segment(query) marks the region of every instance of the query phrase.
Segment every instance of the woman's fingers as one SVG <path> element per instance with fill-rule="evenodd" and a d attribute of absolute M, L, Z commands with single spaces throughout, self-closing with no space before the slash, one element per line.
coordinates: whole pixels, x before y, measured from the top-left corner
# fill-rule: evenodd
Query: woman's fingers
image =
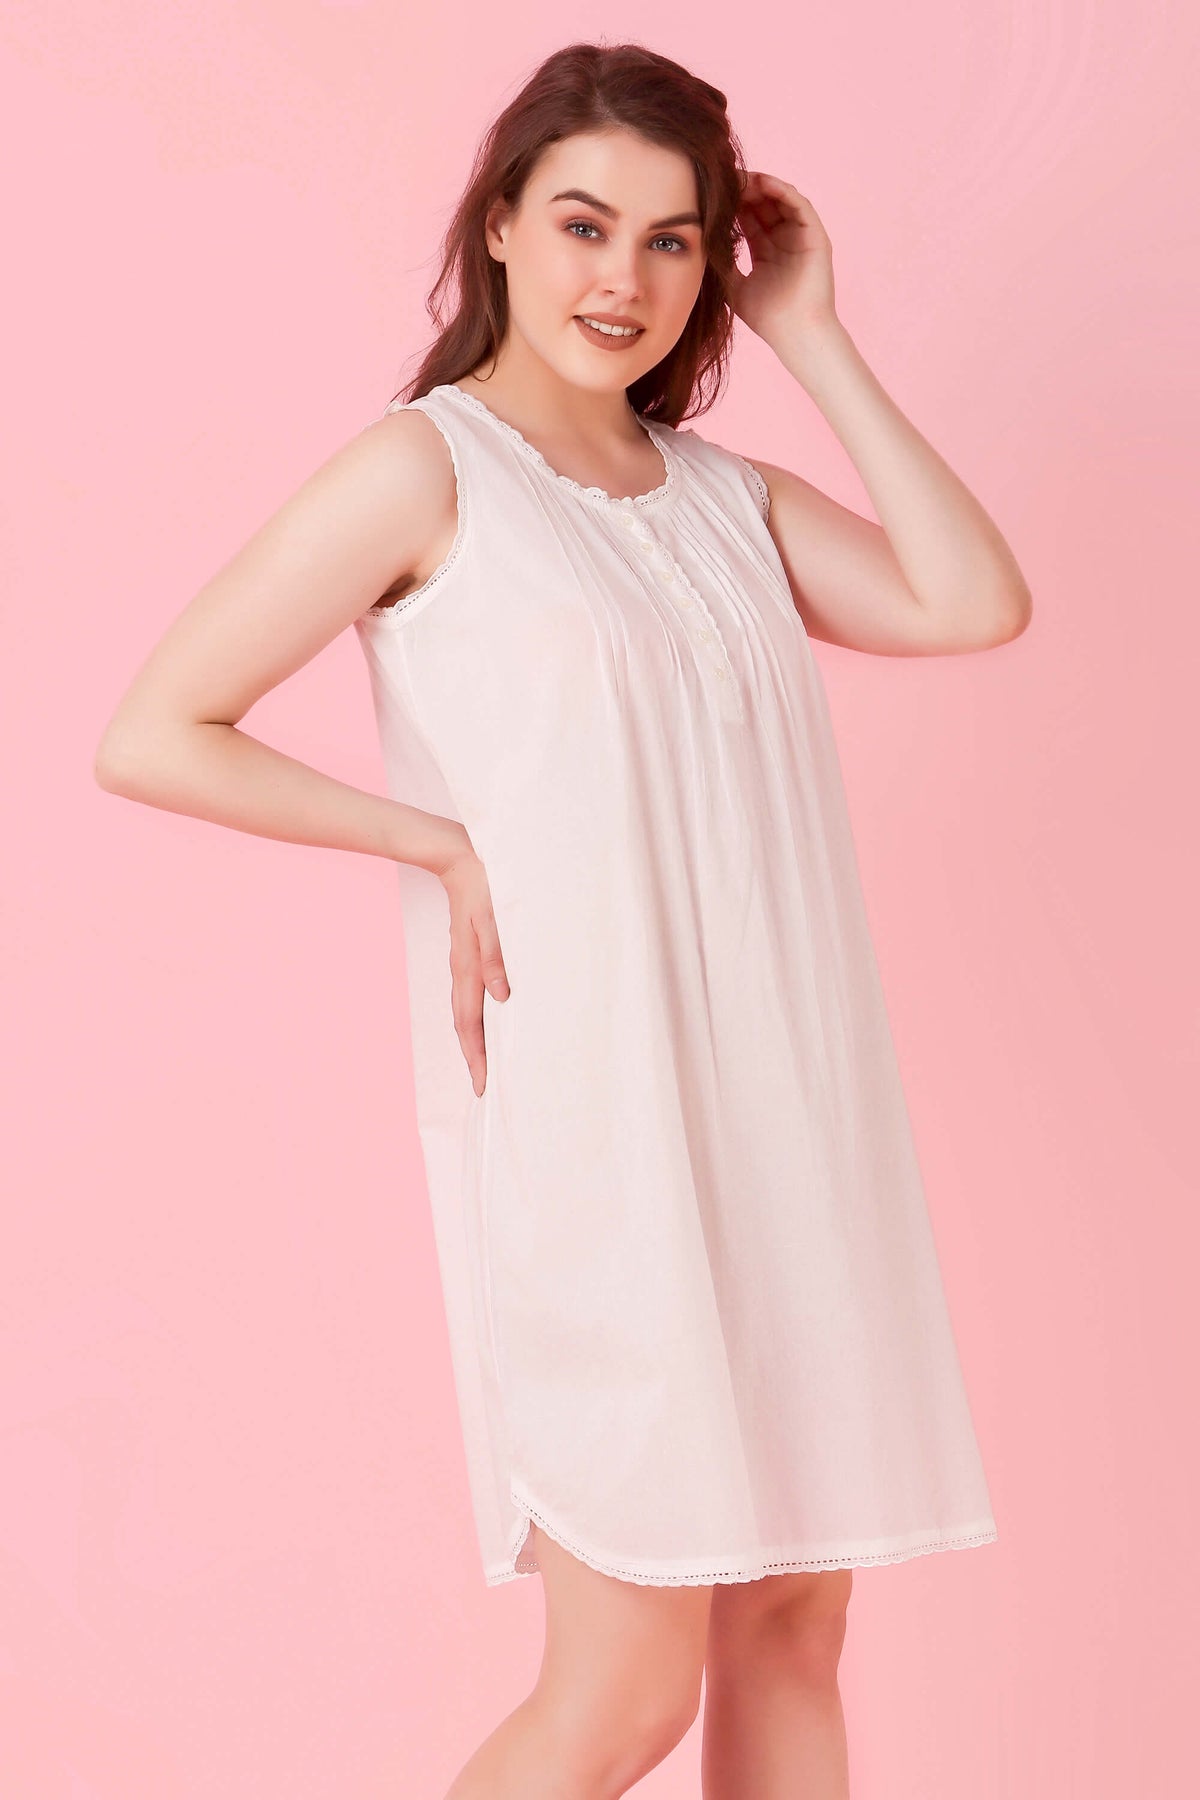
<path fill-rule="evenodd" d="M 506 1000 L 510 991 L 502 956 L 494 916 L 490 907 L 476 920 L 476 928 L 482 977 L 488 991 L 496 1000 Z"/>
<path fill-rule="evenodd" d="M 792 183 L 763 171 L 748 171 L 742 187 L 741 208 L 755 218 L 756 223 L 768 231 L 785 220 L 795 223 L 808 223 L 811 205 Z"/>
<path fill-rule="evenodd" d="M 483 1021 L 483 982 L 477 938 L 468 918 L 456 919 L 452 911 L 450 930 L 451 943 L 450 960 L 452 983 L 451 1002 L 454 1027 L 470 1073 L 473 1088 L 477 1096 L 482 1094 L 486 1080 L 486 1063 Z"/>
<path fill-rule="evenodd" d="M 450 963 L 452 982 L 451 1002 L 454 1025 L 471 1077 L 476 1096 L 482 1094 L 486 1081 L 486 1053 L 483 1014 L 484 988 L 497 1000 L 507 1000 L 509 988 L 484 868 L 475 855 L 462 858 L 442 876 L 450 904 Z"/>

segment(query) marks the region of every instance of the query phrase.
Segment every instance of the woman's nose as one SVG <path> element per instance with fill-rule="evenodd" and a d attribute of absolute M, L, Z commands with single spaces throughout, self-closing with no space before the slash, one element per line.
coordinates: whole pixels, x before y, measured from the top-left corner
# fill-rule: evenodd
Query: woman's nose
<path fill-rule="evenodd" d="M 636 248 L 625 251 L 614 249 L 610 253 L 602 272 L 602 285 L 606 293 L 618 294 L 631 301 L 639 298 L 643 290 L 643 280 Z"/>

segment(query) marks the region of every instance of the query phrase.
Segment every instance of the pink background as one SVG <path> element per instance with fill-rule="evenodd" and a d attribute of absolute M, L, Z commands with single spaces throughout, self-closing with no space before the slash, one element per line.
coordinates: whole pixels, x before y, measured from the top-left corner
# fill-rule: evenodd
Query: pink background
<path fill-rule="evenodd" d="M 1196 31 L 1184 7 L 1069 3 L 724 9 L 687 3 L 459 10 L 346 4 L 75 5 L 9 0 L 1 27 L 8 262 L 5 409 L 8 1114 L 0 1330 L 0 1790 L 7 1800 L 302 1800 L 434 1796 L 535 1677 L 542 1635 L 538 1580 L 485 1589 L 471 1519 L 409 1088 L 397 895 L 387 863 L 257 839 L 120 800 L 92 783 L 94 745 L 134 669 L 172 616 L 317 463 L 382 409 L 426 332 L 422 300 L 479 131 L 545 52 L 576 38 L 638 36 L 724 88 L 750 161 L 799 185 L 832 234 L 841 316 L 888 391 L 993 512 L 1032 584 L 1036 618 L 1023 638 L 986 656 L 887 660 L 817 645 L 836 721 L 868 898 L 953 1317 L 998 1519 L 997 1545 L 856 1574 L 843 1676 L 856 1800 L 1171 1800 L 1192 1790 L 1195 1685 L 1196 1067 Z M 743 328 L 728 398 L 696 427 L 723 444 L 791 467 L 868 513 L 858 476 L 810 400 Z M 351 632 L 246 718 L 254 734 L 358 786 L 383 791 L 363 662 Z M 695 1796 L 699 1726 L 639 1792 Z"/>

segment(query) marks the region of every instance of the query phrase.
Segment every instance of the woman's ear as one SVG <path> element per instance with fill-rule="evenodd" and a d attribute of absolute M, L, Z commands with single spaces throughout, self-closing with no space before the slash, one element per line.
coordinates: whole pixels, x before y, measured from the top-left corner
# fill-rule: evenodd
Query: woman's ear
<path fill-rule="evenodd" d="M 511 211 L 502 201 L 496 200 L 489 206 L 485 218 L 485 240 L 488 251 L 494 261 L 503 263 L 506 259 L 504 242 Z"/>

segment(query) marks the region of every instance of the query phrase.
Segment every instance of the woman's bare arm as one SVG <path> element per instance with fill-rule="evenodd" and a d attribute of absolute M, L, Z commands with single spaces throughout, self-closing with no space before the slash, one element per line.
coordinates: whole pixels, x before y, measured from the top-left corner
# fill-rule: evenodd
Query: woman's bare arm
<path fill-rule="evenodd" d="M 424 580 L 455 531 L 456 497 L 453 468 L 437 427 L 420 411 L 397 411 L 373 422 L 323 464 L 191 601 L 158 642 L 117 707 L 96 750 L 95 777 L 108 792 L 266 837 L 375 854 L 440 873 L 472 847 L 462 824 L 338 781 L 240 731 L 238 722 L 260 697 L 302 667 L 395 584 Z"/>
<path fill-rule="evenodd" d="M 878 524 L 845 507 L 787 469 L 755 461 L 771 492 L 769 526 L 808 634 L 848 648 L 887 655 L 930 655 L 972 652 L 1009 642 L 1027 628 L 1032 616 L 1032 595 L 1010 547 L 977 498 L 894 403 L 838 320 L 807 332 L 776 331 L 772 343 L 781 361 L 821 409 L 853 461 L 880 519 Z"/>

